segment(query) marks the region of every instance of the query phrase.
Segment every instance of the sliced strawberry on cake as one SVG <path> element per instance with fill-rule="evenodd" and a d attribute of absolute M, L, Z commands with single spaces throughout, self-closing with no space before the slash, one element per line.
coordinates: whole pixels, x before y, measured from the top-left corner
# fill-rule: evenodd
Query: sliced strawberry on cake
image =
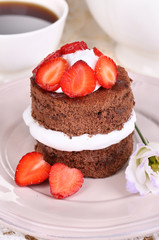
<path fill-rule="evenodd" d="M 56 57 L 58 58 L 49 59 L 48 61 L 44 61 L 39 68 L 36 73 L 35 78 L 35 82 L 42 88 L 48 91 L 56 91 L 60 86 L 60 82 L 63 75 L 66 71 L 68 69 L 68 65 L 67 61 L 64 58 L 60 57 Z"/>
<path fill-rule="evenodd" d="M 49 60 L 54 59 L 58 57 L 61 57 L 61 53 L 60 50 L 58 50 L 54 52 L 49 54 L 46 58 L 43 59 L 40 63 L 40 64 L 31 72 L 35 75 L 38 69 L 42 66 L 44 62 L 48 62 Z"/>
<path fill-rule="evenodd" d="M 99 57 L 104 54 L 100 51 L 100 50 L 95 47 L 93 49 L 95 55 Z"/>
<path fill-rule="evenodd" d="M 83 41 L 79 42 L 78 40 L 77 42 L 69 43 L 63 46 L 62 46 L 60 50 L 61 54 L 68 54 L 73 53 L 79 50 L 83 50 L 88 49 L 87 44 Z"/>
<path fill-rule="evenodd" d="M 101 55 L 98 60 L 95 67 L 95 76 L 99 84 L 103 87 L 107 89 L 111 88 L 116 83 L 118 72 L 117 66 L 116 65 L 112 59 L 104 55 Z"/>
<path fill-rule="evenodd" d="M 85 62 L 81 60 L 79 60 L 71 67 L 68 70 L 63 76 L 61 80 L 61 87 L 63 92 L 70 97 L 81 97 L 86 95 L 94 91 L 96 85 L 96 81 L 94 76 L 94 72 L 90 66 Z"/>

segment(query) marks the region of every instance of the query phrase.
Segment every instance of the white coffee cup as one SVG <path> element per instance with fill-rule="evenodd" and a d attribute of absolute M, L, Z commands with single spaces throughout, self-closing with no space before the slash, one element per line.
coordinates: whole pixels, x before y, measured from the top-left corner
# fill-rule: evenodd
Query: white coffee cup
<path fill-rule="evenodd" d="M 11 34 L 0 34 L 0 74 L 9 74 L 28 69 L 34 67 L 45 57 L 52 52 L 57 48 L 61 38 L 63 31 L 68 12 L 68 6 L 65 0 L 16 0 L 18 2 L 25 2 L 29 3 L 38 4 L 54 12 L 58 16 L 58 20 L 51 24 L 38 30 L 23 33 Z M 6 0 L 0 0 L 0 2 L 6 2 Z M 15 0 L 8 0 L 13 3 Z"/>

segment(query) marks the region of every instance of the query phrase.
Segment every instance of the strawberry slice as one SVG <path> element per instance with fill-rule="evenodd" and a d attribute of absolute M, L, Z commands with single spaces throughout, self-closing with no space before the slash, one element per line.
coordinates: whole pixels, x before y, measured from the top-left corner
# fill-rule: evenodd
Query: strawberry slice
<path fill-rule="evenodd" d="M 35 75 L 37 71 L 41 66 L 43 63 L 49 61 L 49 60 L 57 58 L 57 57 L 61 57 L 61 53 L 60 50 L 58 50 L 50 54 L 40 62 L 40 64 L 31 72 Z"/>
<path fill-rule="evenodd" d="M 116 82 L 118 73 L 116 64 L 114 62 L 112 59 L 104 55 L 100 56 L 96 64 L 95 69 L 95 76 L 100 85 L 107 89 L 111 88 Z"/>
<path fill-rule="evenodd" d="M 83 175 L 80 170 L 79 170 L 75 168 L 70 168 L 64 164 L 62 163 L 55 163 L 51 168 L 51 170 L 49 176 L 49 181 L 51 194 L 56 198 L 58 199 L 62 199 L 67 197 L 75 193 L 82 187 L 83 181 Z"/>
<path fill-rule="evenodd" d="M 73 42 L 65 45 L 61 47 L 60 51 L 62 55 L 63 54 L 68 54 L 73 53 L 79 50 L 83 50 L 88 49 L 87 44 L 83 41 L 79 42 L 78 40 L 77 42 Z"/>
<path fill-rule="evenodd" d="M 93 49 L 95 55 L 99 57 L 102 55 L 103 55 L 103 53 L 95 47 Z"/>
<path fill-rule="evenodd" d="M 82 60 L 80 60 L 73 64 L 63 76 L 61 80 L 61 87 L 63 92 L 70 97 L 81 97 L 86 95 L 94 91 L 96 84 L 95 75 L 94 77 L 94 72 L 90 66 L 85 62 Z"/>
<path fill-rule="evenodd" d="M 60 86 L 60 82 L 63 75 L 66 71 L 68 67 L 68 65 L 67 61 L 63 58 L 61 57 L 57 57 L 59 58 L 51 59 L 49 60 L 44 62 L 37 71 L 35 77 L 35 82 L 42 88 L 48 91 L 56 91 Z"/>
<path fill-rule="evenodd" d="M 35 152 L 30 152 L 23 156 L 19 162 L 19 163 L 17 166 L 15 176 L 15 181 L 17 185 L 21 186 L 25 186 L 34 184 L 38 184 L 42 182 L 48 178 L 51 167 L 51 165 L 46 162 L 43 158 L 43 156 L 41 153 Z"/>

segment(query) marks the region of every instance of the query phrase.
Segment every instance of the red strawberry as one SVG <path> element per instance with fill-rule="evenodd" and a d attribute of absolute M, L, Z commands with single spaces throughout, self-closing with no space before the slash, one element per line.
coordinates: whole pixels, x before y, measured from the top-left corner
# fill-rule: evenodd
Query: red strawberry
<path fill-rule="evenodd" d="M 50 54 L 45 58 L 44 57 L 44 61 L 43 59 L 38 66 L 32 71 L 34 75 L 35 75 L 37 71 L 41 66 L 43 63 L 49 61 L 49 60 L 57 58 L 57 57 L 61 57 L 61 53 L 60 50 L 58 50 Z"/>
<path fill-rule="evenodd" d="M 45 62 L 49 60 L 54 59 L 58 57 L 59 57 L 63 56 L 61 55 L 61 51 L 59 50 L 56 51 L 48 55 L 43 61 L 45 61 Z"/>
<path fill-rule="evenodd" d="M 88 49 L 87 44 L 83 41 L 80 42 L 76 41 L 78 42 L 73 42 L 65 45 L 61 47 L 60 52 L 61 50 L 61 54 L 67 54 L 76 52 L 78 50 L 83 50 Z"/>
<path fill-rule="evenodd" d="M 42 88 L 48 91 L 56 91 L 60 86 L 60 82 L 63 75 L 66 71 L 68 67 L 68 63 L 67 62 L 64 58 L 60 57 L 57 58 L 48 60 L 44 62 L 37 71 L 35 76 L 35 80 L 38 85 Z"/>
<path fill-rule="evenodd" d="M 43 156 L 41 153 L 35 152 L 30 152 L 23 156 L 19 162 L 19 163 L 16 169 L 15 177 L 15 181 L 17 185 L 21 186 L 25 186 L 34 184 L 38 184 L 42 182 L 48 178 L 51 167 L 51 165 L 46 162 L 43 158 Z"/>
<path fill-rule="evenodd" d="M 75 193 L 82 187 L 83 181 L 83 175 L 80 170 L 79 170 L 75 168 L 69 168 L 69 167 L 62 163 L 55 163 L 51 168 L 51 170 L 49 176 L 50 189 L 51 193 L 54 197 L 58 199 L 62 199 L 71 195 Z"/>
<path fill-rule="evenodd" d="M 61 80 L 61 87 L 63 92 L 70 97 L 79 97 L 84 96 L 94 91 L 96 85 L 96 81 L 94 76 L 94 72 L 90 66 L 85 62 L 83 60 L 79 60 L 73 65 L 68 70 L 63 76 Z"/>
<path fill-rule="evenodd" d="M 93 49 L 95 55 L 99 57 L 102 55 L 103 55 L 103 53 L 95 47 Z"/>
<path fill-rule="evenodd" d="M 116 64 L 114 62 L 112 59 L 104 55 L 103 55 L 101 56 L 100 56 L 96 64 L 95 69 L 95 74 L 96 78 L 100 85 L 107 89 L 111 88 L 116 82 L 118 73 Z"/>

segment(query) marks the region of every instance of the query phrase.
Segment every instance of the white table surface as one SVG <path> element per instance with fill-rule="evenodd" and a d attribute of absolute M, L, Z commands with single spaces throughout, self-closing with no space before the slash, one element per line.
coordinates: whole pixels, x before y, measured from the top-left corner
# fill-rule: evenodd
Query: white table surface
<path fill-rule="evenodd" d="M 82 40 L 86 42 L 90 48 L 95 46 L 105 53 L 107 55 L 113 58 L 117 62 L 114 52 L 115 42 L 101 30 L 97 24 L 92 17 L 90 13 L 84 0 L 67 0 L 70 9 L 63 35 L 60 45 L 73 41 Z M 0 240 L 26 240 L 44 240 L 39 238 L 23 234 L 19 232 L 15 232 L 14 229 L 7 228 L 4 224 L 0 223 Z M 24 72 L 20 72 L 14 75 L 7 75 L 6 78 L 0 76 L 0 84 L 3 84 L 18 77 L 27 76 L 29 77 L 31 74 L 31 69 Z M 159 234 L 155 232 L 152 236 L 138 237 L 132 239 L 134 240 L 148 240 L 159 239 Z"/>

